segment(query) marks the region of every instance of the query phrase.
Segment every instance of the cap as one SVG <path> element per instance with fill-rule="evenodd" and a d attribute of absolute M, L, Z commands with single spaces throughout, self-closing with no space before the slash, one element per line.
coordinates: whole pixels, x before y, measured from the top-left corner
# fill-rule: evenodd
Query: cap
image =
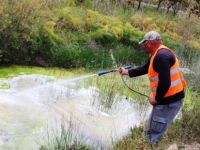
<path fill-rule="evenodd" d="M 141 44 L 145 41 L 152 40 L 161 39 L 161 37 L 159 33 L 155 31 L 151 31 L 147 33 L 146 33 L 143 39 L 144 40 L 142 40 L 138 43 Z"/>

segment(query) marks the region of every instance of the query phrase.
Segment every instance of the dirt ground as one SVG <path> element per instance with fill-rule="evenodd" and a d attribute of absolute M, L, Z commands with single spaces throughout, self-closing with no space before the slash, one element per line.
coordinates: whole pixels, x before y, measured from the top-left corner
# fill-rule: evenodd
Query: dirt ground
<path fill-rule="evenodd" d="M 181 145 L 174 144 L 170 145 L 168 149 L 166 150 L 200 150 L 200 144 L 198 143 L 194 143 L 190 144 L 179 144 Z"/>

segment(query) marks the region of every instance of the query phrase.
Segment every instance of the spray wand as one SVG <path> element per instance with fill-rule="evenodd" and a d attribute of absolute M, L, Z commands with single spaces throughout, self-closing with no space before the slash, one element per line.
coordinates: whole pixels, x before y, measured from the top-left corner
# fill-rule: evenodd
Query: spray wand
<path fill-rule="evenodd" d="M 97 73 L 99 76 L 107 74 L 113 72 L 117 72 L 119 70 L 117 69 L 111 69 L 113 70 L 105 71 L 106 70 L 100 71 Z M 130 66 L 127 66 L 123 68 L 127 69 L 130 69 L 132 67 Z"/>
<path fill-rule="evenodd" d="M 121 78 L 124 84 L 127 88 L 133 92 L 134 92 L 148 98 L 149 96 L 140 92 L 137 91 L 128 86 L 124 79 L 123 80 L 123 76 L 121 76 Z M 119 70 L 117 69 L 111 69 L 113 70 L 105 71 L 107 70 L 100 71 L 97 73 L 99 77 L 100 76 L 113 72 L 117 72 Z M 125 66 L 124 68 L 126 69 L 130 69 L 132 67 L 130 66 Z"/>

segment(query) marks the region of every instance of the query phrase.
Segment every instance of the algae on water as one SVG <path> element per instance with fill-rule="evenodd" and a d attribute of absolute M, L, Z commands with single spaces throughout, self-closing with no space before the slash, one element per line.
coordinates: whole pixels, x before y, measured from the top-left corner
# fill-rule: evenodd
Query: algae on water
<path fill-rule="evenodd" d="M 0 80 L 0 89 L 9 89 L 9 84 L 6 82 L 2 80 Z"/>

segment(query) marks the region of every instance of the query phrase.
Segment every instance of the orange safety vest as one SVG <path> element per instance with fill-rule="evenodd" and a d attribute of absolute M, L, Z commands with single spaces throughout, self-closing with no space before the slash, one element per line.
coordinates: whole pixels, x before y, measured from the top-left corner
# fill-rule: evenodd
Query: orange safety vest
<path fill-rule="evenodd" d="M 180 68 L 179 67 L 179 62 L 174 52 L 165 46 L 163 45 L 161 45 L 155 52 L 152 56 L 150 60 L 150 64 L 148 70 L 148 75 L 150 82 L 150 87 L 153 94 L 153 96 L 157 96 L 156 95 L 159 79 L 158 74 L 153 68 L 153 62 L 155 57 L 157 53 L 160 49 L 164 48 L 172 52 L 175 56 L 175 63 L 174 65 L 170 67 L 170 74 L 171 84 L 167 92 L 164 96 L 164 97 L 168 97 L 180 92 L 186 87 L 186 82 L 183 76 L 183 74 Z"/>

